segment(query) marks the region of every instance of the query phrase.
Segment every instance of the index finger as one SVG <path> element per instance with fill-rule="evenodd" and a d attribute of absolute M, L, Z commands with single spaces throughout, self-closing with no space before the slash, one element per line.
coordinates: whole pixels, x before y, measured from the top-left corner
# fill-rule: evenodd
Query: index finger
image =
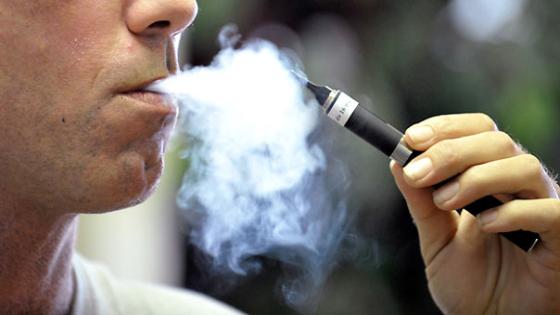
<path fill-rule="evenodd" d="M 427 119 L 408 128 L 405 133 L 405 140 L 414 150 L 424 151 L 436 143 L 446 139 L 453 139 L 490 131 L 496 131 L 497 127 L 494 121 L 488 115 L 481 113 L 470 113 L 466 114 L 457 114 L 437 116 Z"/>

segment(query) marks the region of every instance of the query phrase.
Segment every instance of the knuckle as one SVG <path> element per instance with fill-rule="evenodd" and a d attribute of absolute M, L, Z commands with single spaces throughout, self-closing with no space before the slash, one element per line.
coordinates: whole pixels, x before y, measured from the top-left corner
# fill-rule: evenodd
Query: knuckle
<path fill-rule="evenodd" d="M 478 166 L 473 166 L 462 173 L 461 178 L 461 186 L 464 187 L 465 191 L 472 195 L 479 195 L 483 193 L 485 189 L 487 180 L 486 172 Z"/>
<path fill-rule="evenodd" d="M 436 131 L 440 139 L 444 139 L 453 138 L 453 137 L 460 132 L 458 125 L 452 121 L 451 117 L 447 116 L 439 116 L 439 118 L 436 123 Z"/>
<path fill-rule="evenodd" d="M 497 131 L 498 129 L 496 124 L 492 118 L 488 115 L 483 113 L 476 113 L 477 119 L 478 120 L 480 125 L 485 129 L 483 130 L 493 131 Z"/>
<path fill-rule="evenodd" d="M 441 167 L 456 165 L 460 162 L 460 157 L 457 151 L 454 147 L 453 141 L 449 140 L 444 140 L 440 142 L 433 146 L 432 152 L 432 156 L 438 165 Z"/>
<path fill-rule="evenodd" d="M 520 157 L 522 158 L 522 162 L 524 166 L 528 171 L 528 175 L 529 175 L 531 179 L 538 180 L 542 180 L 545 178 L 546 174 L 539 159 L 535 156 L 531 154 L 524 154 Z"/>
<path fill-rule="evenodd" d="M 512 139 L 510 135 L 502 131 L 497 131 L 496 130 L 495 135 L 498 139 L 499 145 L 501 151 L 509 154 L 512 155 L 519 153 L 519 147 L 516 142 Z"/>

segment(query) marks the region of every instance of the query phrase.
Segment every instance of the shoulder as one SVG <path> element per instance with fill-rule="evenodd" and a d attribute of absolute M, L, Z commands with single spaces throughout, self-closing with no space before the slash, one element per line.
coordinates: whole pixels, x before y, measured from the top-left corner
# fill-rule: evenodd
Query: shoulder
<path fill-rule="evenodd" d="M 192 291 L 117 279 L 104 268 L 86 261 L 77 255 L 73 262 L 76 285 L 73 314 L 90 315 L 105 314 L 168 315 L 240 315 L 243 314 L 216 300 Z"/>

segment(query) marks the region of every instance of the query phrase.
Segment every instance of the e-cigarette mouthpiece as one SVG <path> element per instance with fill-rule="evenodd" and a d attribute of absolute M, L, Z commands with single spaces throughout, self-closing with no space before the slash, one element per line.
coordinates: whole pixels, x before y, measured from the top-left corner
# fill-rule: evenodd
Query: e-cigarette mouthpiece
<path fill-rule="evenodd" d="M 300 81 L 312 92 L 327 116 L 340 125 L 351 131 L 378 149 L 393 160 L 403 166 L 422 153 L 413 150 L 407 146 L 403 139 L 404 134 L 395 128 L 364 108 L 360 106 L 358 102 L 346 94 L 338 90 L 332 89 L 326 86 L 319 86 L 302 77 L 296 73 Z M 503 236 L 525 251 L 530 251 L 536 246 L 540 239 L 539 234 L 529 231 L 519 230 L 511 232 L 499 233 Z M 464 209 L 475 216 L 484 211 L 502 205 L 502 202 L 492 196 L 486 196 L 464 207 Z"/>
<path fill-rule="evenodd" d="M 340 125 L 348 129 L 375 147 L 396 162 L 403 166 L 419 154 L 410 149 L 403 141 L 404 134 L 380 118 L 359 105 L 359 103 L 342 91 L 332 89 L 327 86 L 319 86 L 307 80 L 306 81 L 306 86 L 312 92 L 327 116 L 332 119 Z"/>

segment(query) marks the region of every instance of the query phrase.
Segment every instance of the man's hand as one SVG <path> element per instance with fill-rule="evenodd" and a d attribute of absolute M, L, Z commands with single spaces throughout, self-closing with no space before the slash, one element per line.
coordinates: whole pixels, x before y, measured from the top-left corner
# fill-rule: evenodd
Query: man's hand
<path fill-rule="evenodd" d="M 413 149 L 424 152 L 403 169 L 393 162 L 391 169 L 397 183 L 406 200 L 419 233 L 422 254 L 426 267 L 426 272 L 430 291 L 436 303 L 445 314 L 467 315 L 498 314 L 544 314 L 560 314 L 560 201 L 558 197 L 558 185 L 549 176 L 540 162 L 535 156 L 528 154 L 506 134 L 497 130 L 495 123 L 488 116 L 481 114 L 463 114 L 433 117 L 413 126 L 407 130 L 405 140 Z M 537 231 L 543 239 L 532 252 L 526 253 L 496 233 L 519 230 Z M 477 218 L 465 211 L 460 214 L 452 210 L 459 209 L 487 195 L 493 195 L 504 201 L 505 205 L 484 212 Z M 436 190 L 431 187 L 453 176 L 457 177 Z"/>

